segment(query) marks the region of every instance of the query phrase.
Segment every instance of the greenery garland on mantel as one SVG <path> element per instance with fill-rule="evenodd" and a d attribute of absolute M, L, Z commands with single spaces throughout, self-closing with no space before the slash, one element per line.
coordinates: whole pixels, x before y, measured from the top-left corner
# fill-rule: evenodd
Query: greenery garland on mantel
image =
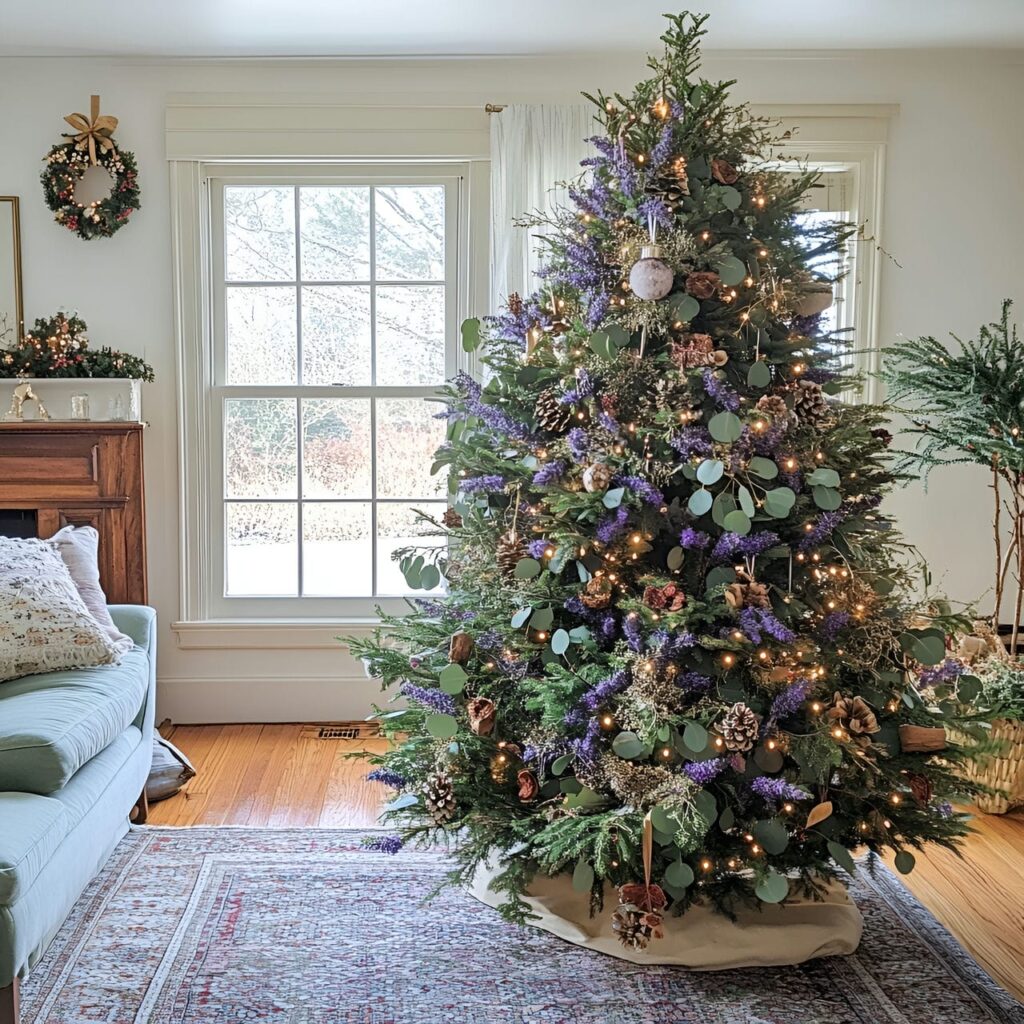
<path fill-rule="evenodd" d="M 119 378 L 138 379 L 149 382 L 154 380 L 153 368 L 140 357 L 104 347 L 95 350 L 89 349 L 85 323 L 79 316 L 61 311 L 48 318 L 37 318 L 32 330 L 28 332 L 15 348 L 0 353 L 0 378 L 34 377 L 39 378 Z"/>

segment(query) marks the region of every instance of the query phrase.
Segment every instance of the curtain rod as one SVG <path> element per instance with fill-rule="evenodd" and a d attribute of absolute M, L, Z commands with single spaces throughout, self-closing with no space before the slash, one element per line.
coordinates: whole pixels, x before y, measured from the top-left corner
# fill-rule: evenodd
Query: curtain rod
<path fill-rule="evenodd" d="M 490 114 L 501 113 L 506 106 L 502 104 L 487 103 L 484 108 L 486 113 Z"/>

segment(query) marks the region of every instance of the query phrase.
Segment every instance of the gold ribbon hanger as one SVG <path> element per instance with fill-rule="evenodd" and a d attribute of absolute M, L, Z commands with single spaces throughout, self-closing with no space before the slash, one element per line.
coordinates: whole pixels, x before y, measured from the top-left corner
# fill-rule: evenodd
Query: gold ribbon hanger
<path fill-rule="evenodd" d="M 111 115 L 99 115 L 100 97 L 92 94 L 90 113 L 89 117 L 81 113 L 68 114 L 64 119 L 75 131 L 71 133 L 62 133 L 63 137 L 75 140 L 76 148 L 83 150 L 88 149 L 90 160 L 93 165 L 97 164 L 97 147 L 104 152 L 116 152 L 112 136 L 118 125 L 118 118 Z"/>

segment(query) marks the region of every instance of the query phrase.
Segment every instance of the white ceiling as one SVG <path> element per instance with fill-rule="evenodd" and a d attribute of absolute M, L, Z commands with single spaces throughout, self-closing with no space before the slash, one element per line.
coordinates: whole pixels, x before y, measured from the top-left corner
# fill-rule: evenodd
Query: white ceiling
<path fill-rule="evenodd" d="M 655 49 L 665 0 L 271 0 L 0 0 L 0 55 L 207 56 L 455 55 L 580 53 Z M 701 0 L 700 7 L 712 13 L 706 46 L 715 49 L 829 49 L 963 47 L 1024 48 L 1024 0 Z"/>

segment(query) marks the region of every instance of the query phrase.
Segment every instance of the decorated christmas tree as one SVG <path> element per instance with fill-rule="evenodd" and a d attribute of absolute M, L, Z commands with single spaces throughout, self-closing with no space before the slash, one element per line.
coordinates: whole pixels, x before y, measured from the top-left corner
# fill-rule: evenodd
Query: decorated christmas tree
<path fill-rule="evenodd" d="M 910 599 L 910 552 L 879 505 L 893 482 L 881 409 L 840 400 L 857 382 L 841 367 L 844 342 L 819 327 L 832 287 L 810 270 L 854 238 L 851 225 L 800 226 L 800 203 L 816 176 L 780 161 L 775 126 L 728 102 L 729 82 L 709 83 L 698 75 L 703 16 L 670 16 L 663 54 L 631 95 L 592 96 L 599 130 L 568 209 L 547 226 L 549 260 L 539 292 L 526 299 L 510 296 L 505 314 L 462 327 L 465 347 L 481 347 L 491 374 L 485 385 L 462 374 L 448 387 L 448 434 L 435 469 L 450 472 L 452 505 L 427 546 L 402 553 L 402 568 L 412 587 L 448 586 L 352 649 L 407 707 L 378 713 L 394 744 L 370 776 L 397 790 L 387 813 L 402 832 L 373 842 L 392 853 L 408 841 L 451 839 L 458 882 L 496 851 L 503 865 L 493 884 L 510 919 L 526 918 L 522 894 L 535 874 L 570 874 L 581 899 L 599 906 L 606 881 L 620 889 L 616 923 L 622 942 L 641 948 L 658 930 L 660 916 L 705 899 L 722 909 L 781 900 L 852 868 L 855 849 L 896 850 L 896 867 L 909 872 L 923 843 L 955 844 L 967 826 L 948 800 L 970 788 L 957 775 L 966 752 L 945 736 L 944 725 L 963 726 L 970 709 L 939 676 L 953 617 L 940 601 L 921 609 Z M 643 869 L 644 832 L 650 844 L 650 880 Z"/>

